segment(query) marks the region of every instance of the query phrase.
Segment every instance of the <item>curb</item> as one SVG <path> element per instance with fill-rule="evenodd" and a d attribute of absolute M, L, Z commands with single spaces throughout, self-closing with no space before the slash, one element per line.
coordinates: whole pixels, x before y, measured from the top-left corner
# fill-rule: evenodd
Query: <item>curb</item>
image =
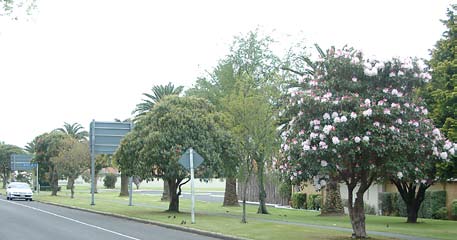
<path fill-rule="evenodd" d="M 154 225 L 157 226 L 175 230 L 192 233 L 199 235 L 216 238 L 226 240 L 248 240 L 247 238 L 243 238 L 234 236 L 226 235 L 221 235 L 223 234 L 208 231 L 186 227 L 170 224 L 154 221 L 137 218 L 127 216 L 118 214 L 110 213 L 82 208 L 53 203 L 40 201 L 38 200 L 33 200 L 40 203 L 76 210 L 108 216 L 119 218 L 121 219 L 133 221 L 141 223 Z"/>

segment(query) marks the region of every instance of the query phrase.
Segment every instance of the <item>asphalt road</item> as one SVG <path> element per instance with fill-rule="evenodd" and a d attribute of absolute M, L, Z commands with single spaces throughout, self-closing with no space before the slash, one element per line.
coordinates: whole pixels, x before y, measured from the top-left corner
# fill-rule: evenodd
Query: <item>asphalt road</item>
<path fill-rule="evenodd" d="M 44 204 L 36 202 L 16 201 L 6 201 L 3 195 L 0 199 L 0 240 L 24 240 L 28 239 L 39 240 L 59 239 L 74 240 L 86 239 L 107 240 L 144 240 L 167 239 L 206 240 L 217 239 L 190 233 L 166 228 L 119 218 L 102 215 Z"/>

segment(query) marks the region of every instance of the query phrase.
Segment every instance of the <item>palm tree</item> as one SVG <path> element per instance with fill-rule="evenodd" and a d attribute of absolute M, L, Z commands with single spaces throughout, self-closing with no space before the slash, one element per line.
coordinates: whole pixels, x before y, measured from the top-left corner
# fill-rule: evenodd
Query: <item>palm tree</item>
<path fill-rule="evenodd" d="M 68 124 L 70 123 L 64 122 L 64 126 L 65 127 L 56 129 L 56 131 L 58 131 L 68 135 L 77 140 L 80 141 L 87 138 L 88 136 L 88 132 L 82 129 L 84 128 L 78 123 Z"/>
<path fill-rule="evenodd" d="M 36 139 L 34 139 L 34 140 L 26 144 L 28 145 L 24 146 L 25 151 L 26 151 L 31 154 L 35 153 L 36 149 L 35 150 L 36 143 Z"/>
<path fill-rule="evenodd" d="M 152 93 L 144 93 L 142 94 L 148 98 L 142 100 L 144 101 L 136 105 L 136 109 L 131 113 L 136 115 L 135 118 L 137 118 L 147 113 L 156 103 L 160 101 L 163 97 L 173 95 L 178 95 L 182 92 L 184 87 L 182 86 L 175 87 L 170 81 L 167 85 L 156 85 L 151 88 Z"/>
<path fill-rule="evenodd" d="M 182 92 L 184 87 L 182 86 L 175 87 L 170 81 L 167 85 L 156 85 L 151 88 L 152 94 L 146 93 L 142 94 L 148 98 L 142 100 L 144 101 L 136 105 L 136 109 L 131 113 L 136 115 L 134 121 L 151 110 L 154 106 L 157 103 L 166 96 L 174 95 L 178 95 Z M 169 199 L 169 189 L 167 181 L 164 181 L 164 189 L 163 194 L 161 200 L 165 201 Z"/>

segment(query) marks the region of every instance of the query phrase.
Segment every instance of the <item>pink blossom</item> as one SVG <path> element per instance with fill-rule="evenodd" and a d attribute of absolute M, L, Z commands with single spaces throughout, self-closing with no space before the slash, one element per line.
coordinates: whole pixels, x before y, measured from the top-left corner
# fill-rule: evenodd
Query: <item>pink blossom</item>
<path fill-rule="evenodd" d="M 441 151 L 440 156 L 443 160 L 445 160 L 449 157 L 448 156 L 447 152 L 442 152 Z"/>
<path fill-rule="evenodd" d="M 390 72 L 389 77 L 395 77 L 396 76 L 395 72 Z"/>
<path fill-rule="evenodd" d="M 337 112 L 333 112 L 332 114 L 332 118 L 335 118 L 339 116 Z"/>
<path fill-rule="evenodd" d="M 357 136 L 354 138 L 355 143 L 359 143 L 361 140 L 361 138 Z"/>
<path fill-rule="evenodd" d="M 372 109 L 370 108 L 368 109 L 364 111 L 363 112 L 362 114 L 364 114 L 362 115 L 368 117 L 372 115 Z"/>
<path fill-rule="evenodd" d="M 380 123 L 377 121 L 376 120 L 373 124 L 373 126 L 378 127 L 380 127 Z"/>
<path fill-rule="evenodd" d="M 332 136 L 332 140 L 333 144 L 335 144 L 336 145 L 340 143 L 340 142 L 338 138 L 339 137 L 334 136 L 333 138 Z"/>
<path fill-rule="evenodd" d="M 391 114 L 390 109 L 386 108 L 383 110 L 383 112 L 384 114 L 389 115 Z"/>
<path fill-rule="evenodd" d="M 357 78 L 356 77 L 352 77 L 352 81 L 355 82 L 357 82 Z"/>
<path fill-rule="evenodd" d="M 330 119 L 330 114 L 329 113 L 325 113 L 323 116 L 323 119 L 326 120 Z"/>
<path fill-rule="evenodd" d="M 369 137 L 368 136 L 364 136 L 363 139 L 364 142 L 369 142 Z"/>
<path fill-rule="evenodd" d="M 402 172 L 398 172 L 397 175 L 397 176 L 400 180 L 403 176 L 403 173 Z"/>
<path fill-rule="evenodd" d="M 351 112 L 350 116 L 353 120 L 354 119 L 357 117 L 357 114 L 354 112 Z"/>
<path fill-rule="evenodd" d="M 347 120 L 348 120 L 346 116 L 343 116 L 340 118 L 341 122 L 347 122 Z"/>
<path fill-rule="evenodd" d="M 328 164 L 327 161 L 323 160 L 321 162 L 321 166 L 323 167 L 327 167 Z"/>
<path fill-rule="evenodd" d="M 365 103 L 366 106 L 370 106 L 371 102 L 371 100 L 369 99 L 365 99 L 364 103 Z"/>
<path fill-rule="evenodd" d="M 299 133 L 300 136 L 304 135 L 305 131 L 303 130 L 302 129 Z"/>

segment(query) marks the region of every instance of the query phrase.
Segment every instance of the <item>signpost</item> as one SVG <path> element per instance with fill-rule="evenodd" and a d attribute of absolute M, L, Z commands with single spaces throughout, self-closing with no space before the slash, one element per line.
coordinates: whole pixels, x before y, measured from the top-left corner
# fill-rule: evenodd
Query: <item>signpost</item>
<path fill-rule="evenodd" d="M 113 154 L 117 149 L 122 139 L 126 134 L 132 130 L 133 126 L 132 122 L 97 122 L 93 120 L 90 125 L 90 138 L 91 160 L 91 205 L 95 205 L 94 197 L 95 185 L 95 156 L 98 154 Z M 130 196 L 130 201 L 129 205 L 131 206 L 132 191 L 130 190 L 129 194 Z"/>
<path fill-rule="evenodd" d="M 195 222 L 195 197 L 194 172 L 194 168 L 197 168 L 204 160 L 198 153 L 191 148 L 190 148 L 186 150 L 186 151 L 181 157 L 179 160 L 179 163 L 188 170 L 190 170 L 191 176 L 191 223 L 194 224 Z"/>
<path fill-rule="evenodd" d="M 36 168 L 36 191 L 39 192 L 38 171 L 38 163 L 31 163 L 32 159 L 33 159 L 33 155 L 27 154 L 12 154 L 10 158 L 11 162 L 10 164 L 12 172 L 13 171 L 28 171 L 33 169 Z"/>

